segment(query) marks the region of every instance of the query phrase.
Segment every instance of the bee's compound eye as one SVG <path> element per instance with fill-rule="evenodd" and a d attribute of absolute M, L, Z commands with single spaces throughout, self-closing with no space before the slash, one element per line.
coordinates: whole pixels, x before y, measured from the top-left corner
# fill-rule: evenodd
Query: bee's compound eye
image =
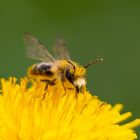
<path fill-rule="evenodd" d="M 70 71 L 68 70 L 66 70 L 66 77 L 69 78 L 71 77 Z"/>
<path fill-rule="evenodd" d="M 72 83 L 73 83 L 74 77 L 72 73 L 71 74 L 69 69 L 67 70 L 66 71 L 66 76 L 68 80 Z"/>

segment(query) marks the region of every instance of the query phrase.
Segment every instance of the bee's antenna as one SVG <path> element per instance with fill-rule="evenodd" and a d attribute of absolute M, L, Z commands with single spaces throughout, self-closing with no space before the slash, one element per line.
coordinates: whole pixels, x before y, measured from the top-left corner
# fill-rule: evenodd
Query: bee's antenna
<path fill-rule="evenodd" d="M 84 65 L 84 68 L 86 68 L 90 66 L 91 65 L 103 62 L 104 59 L 103 58 L 99 58 L 95 60 L 88 63 L 89 64 Z"/>

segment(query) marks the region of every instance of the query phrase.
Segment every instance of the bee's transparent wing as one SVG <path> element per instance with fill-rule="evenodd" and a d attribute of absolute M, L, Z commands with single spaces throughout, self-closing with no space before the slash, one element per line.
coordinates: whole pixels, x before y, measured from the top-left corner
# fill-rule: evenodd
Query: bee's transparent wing
<path fill-rule="evenodd" d="M 54 43 L 54 54 L 57 59 L 65 59 L 70 60 L 71 59 L 66 46 L 66 41 L 62 38 L 60 37 L 57 39 L 56 40 Z"/>
<path fill-rule="evenodd" d="M 33 59 L 34 59 L 46 62 L 54 62 L 55 60 L 52 55 L 48 52 L 47 48 L 44 47 L 35 37 L 28 33 L 25 33 L 24 38 L 25 43 L 27 47 L 26 46 L 27 50 L 27 56 Z"/>

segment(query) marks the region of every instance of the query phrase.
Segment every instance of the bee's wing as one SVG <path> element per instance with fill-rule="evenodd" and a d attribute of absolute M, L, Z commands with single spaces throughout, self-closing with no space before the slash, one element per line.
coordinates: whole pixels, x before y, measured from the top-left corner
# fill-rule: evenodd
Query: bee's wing
<path fill-rule="evenodd" d="M 57 59 L 65 59 L 70 60 L 71 59 L 66 46 L 66 41 L 62 38 L 60 37 L 57 39 L 56 40 L 54 43 L 54 54 Z"/>
<path fill-rule="evenodd" d="M 52 55 L 48 52 L 47 48 L 46 48 L 33 36 L 28 33 L 25 33 L 24 38 L 25 43 L 27 47 L 27 56 L 33 59 L 34 59 L 46 62 L 54 62 L 55 60 Z"/>

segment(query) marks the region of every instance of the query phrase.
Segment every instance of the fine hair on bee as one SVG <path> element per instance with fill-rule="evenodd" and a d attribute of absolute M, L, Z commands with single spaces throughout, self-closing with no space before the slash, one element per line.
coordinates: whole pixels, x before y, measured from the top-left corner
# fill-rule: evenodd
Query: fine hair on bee
<path fill-rule="evenodd" d="M 75 89 L 75 92 L 78 93 L 80 92 L 83 93 L 83 90 L 86 85 L 86 78 L 85 80 L 86 74 L 86 68 L 94 64 L 99 63 L 103 61 L 103 58 L 100 58 L 96 60 L 92 61 L 87 64 L 83 66 L 82 66 L 71 60 L 70 56 L 67 49 L 65 40 L 64 39 L 60 37 L 55 41 L 53 46 L 54 50 L 54 55 L 51 54 L 43 44 L 38 41 L 35 37 L 28 33 L 25 33 L 24 38 L 24 39 L 26 46 L 27 51 L 27 56 L 33 59 L 39 60 L 40 62 L 33 65 L 29 68 L 28 73 L 28 77 L 35 80 L 39 79 L 41 81 L 46 82 L 46 89 L 48 88 L 48 84 L 50 86 L 55 86 L 58 81 L 61 82 L 64 88 L 64 90 L 67 90 L 68 88 Z M 68 86 L 66 86 L 71 84 L 73 86 L 69 87 Z"/>

